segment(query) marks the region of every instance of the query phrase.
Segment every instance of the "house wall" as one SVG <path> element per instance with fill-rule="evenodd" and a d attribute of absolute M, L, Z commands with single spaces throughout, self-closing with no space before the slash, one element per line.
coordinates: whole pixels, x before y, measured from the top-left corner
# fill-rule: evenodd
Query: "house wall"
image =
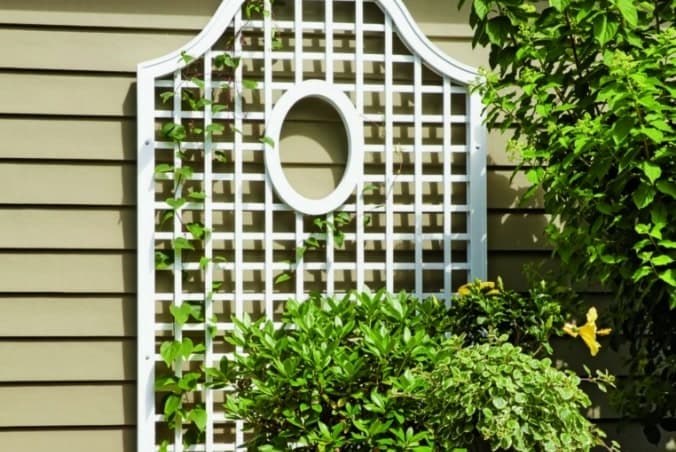
<path fill-rule="evenodd" d="M 155 0 L 118 0 L 110 3 L 78 0 L 2 0 L 0 8 L 0 256 L 0 451 L 133 451 L 135 447 L 135 274 L 135 64 L 171 51 L 190 40 L 207 21 L 219 2 L 213 0 L 170 2 Z M 505 138 L 491 134 L 488 152 L 488 217 L 489 277 L 501 275 L 509 287 L 523 291 L 527 286 L 519 270 L 523 264 L 548 258 L 550 251 L 541 233 L 546 221 L 538 201 L 520 207 L 517 198 L 527 184 L 520 175 L 509 181 L 513 167 L 505 151 Z M 441 49 L 460 61 L 477 67 L 488 60 L 483 49 L 472 50 L 465 12 L 458 13 L 453 5 L 425 0 L 407 0 L 407 4 L 423 30 Z M 655 449 L 643 444 L 639 428 L 629 422 L 616 431 L 617 416 L 597 394 L 590 415 L 601 421 L 611 434 L 629 442 L 625 450 L 666 450 L 664 444 Z M 579 369 L 585 350 L 580 342 L 564 341 L 558 354 Z M 620 371 L 618 355 L 606 348 L 592 364 Z M 591 302 L 603 303 L 602 294 L 589 293 Z"/>

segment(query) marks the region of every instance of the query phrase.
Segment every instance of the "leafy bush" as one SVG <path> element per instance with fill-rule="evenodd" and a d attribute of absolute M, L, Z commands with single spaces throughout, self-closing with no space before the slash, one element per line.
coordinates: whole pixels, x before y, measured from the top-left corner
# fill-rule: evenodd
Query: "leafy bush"
<path fill-rule="evenodd" d="M 520 346 L 526 351 L 536 354 L 543 349 L 551 353 L 549 342 L 551 336 L 560 332 L 565 320 L 560 303 L 554 298 L 557 288 L 544 281 L 537 283 L 527 296 L 505 289 L 502 280 L 498 279 L 497 283 L 476 281 L 460 287 L 458 294 L 452 301 L 448 317 L 449 326 L 455 335 L 463 334 L 467 345 L 485 343 L 490 336 L 507 335 L 512 344 Z"/>
<path fill-rule="evenodd" d="M 375 294 L 354 294 L 339 300 L 315 296 L 302 303 L 289 301 L 280 329 L 275 330 L 271 322 L 262 320 L 256 322 L 238 321 L 236 329 L 228 338 L 235 345 L 243 348 L 247 354 L 237 356 L 234 361 L 225 360 L 221 363 L 222 381 L 235 386 L 236 392 L 227 399 L 226 412 L 232 417 L 244 420 L 252 432 L 249 450 L 287 450 L 293 446 L 300 450 L 340 450 L 344 451 L 397 450 L 431 450 L 432 440 L 422 418 L 410 415 L 422 411 L 423 402 L 399 389 L 400 380 L 410 368 L 430 369 L 445 337 L 439 327 L 445 315 L 445 306 L 433 300 L 419 301 L 404 295 L 391 296 L 382 291 Z"/>
<path fill-rule="evenodd" d="M 426 411 L 438 414 L 429 418 L 440 444 L 483 445 L 491 450 L 544 451 L 587 451 L 597 444 L 602 444 L 602 433 L 583 416 L 580 410 L 591 405 L 588 396 L 579 388 L 580 380 L 577 376 L 554 369 L 549 359 L 538 360 L 509 343 L 486 343 L 453 350 L 445 350 L 429 377 Z"/>
<path fill-rule="evenodd" d="M 373 295 L 353 293 L 340 300 L 317 295 L 302 303 L 290 300 L 279 330 L 268 320 L 238 321 L 228 340 L 243 351 L 231 359 L 224 358 L 217 369 L 209 370 L 213 387 L 233 388 L 225 403 L 226 415 L 244 421 L 250 430 L 248 450 L 353 451 L 393 450 L 450 451 L 459 446 L 479 450 L 489 446 L 496 450 L 588 450 L 594 444 L 602 444 L 602 434 L 578 411 L 590 403 L 578 386 L 580 379 L 553 368 L 549 360 L 538 360 L 522 352 L 520 348 L 496 340 L 493 332 L 480 339 L 486 343 L 465 347 L 465 337 L 452 335 L 453 313 L 435 299 L 417 300 L 404 293 L 394 296 L 381 291 Z"/>
<path fill-rule="evenodd" d="M 676 414 L 676 338 L 676 128 L 676 109 L 674 83 L 676 76 L 676 8 L 671 0 L 642 1 L 618 0 L 552 0 L 545 2 L 502 0 L 473 0 L 470 22 L 474 29 L 474 44 L 490 47 L 490 73 L 482 87 L 488 128 L 514 131 L 511 147 L 532 185 L 529 195 L 542 188 L 545 210 L 552 218 L 547 232 L 572 281 L 600 281 L 615 293 L 610 310 L 615 316 L 615 329 L 629 339 L 632 380 L 620 404 L 627 416 L 643 416 L 657 440 L 659 435 L 653 423 L 662 416 Z"/>

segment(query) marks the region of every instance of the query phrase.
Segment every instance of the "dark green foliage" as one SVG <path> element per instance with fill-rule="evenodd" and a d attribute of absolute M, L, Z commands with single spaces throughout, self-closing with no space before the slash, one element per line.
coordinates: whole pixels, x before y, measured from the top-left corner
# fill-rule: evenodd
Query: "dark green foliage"
<path fill-rule="evenodd" d="M 463 336 L 451 335 L 448 327 L 455 324 L 446 308 L 435 299 L 420 301 L 403 293 L 394 296 L 381 291 L 374 295 L 353 293 L 340 300 L 316 296 L 303 303 L 289 301 L 280 329 L 275 329 L 271 320 L 237 321 L 235 330 L 225 338 L 243 351 L 233 359 L 223 359 L 218 369 L 209 370 L 212 387 L 232 388 L 225 406 L 228 417 L 244 420 L 250 431 L 248 450 L 353 451 L 452 451 L 459 446 L 474 451 L 494 450 L 517 451 L 588 451 L 595 444 L 603 445 L 603 434 L 581 414 L 580 409 L 589 406 L 589 399 L 579 387 L 580 378 L 553 368 L 549 359 L 539 360 L 496 337 L 493 330 L 485 336 L 476 336 L 480 344 L 465 347 Z M 609 378 L 591 378 L 590 381 L 609 381 Z"/>
<path fill-rule="evenodd" d="M 249 450 L 287 450 L 294 444 L 302 450 L 325 450 L 360 451 L 383 450 L 432 450 L 432 438 L 424 423 L 425 419 L 416 415 L 425 405 L 406 389 L 416 385 L 411 368 L 430 369 L 445 337 L 438 327 L 445 315 L 445 306 L 435 301 L 418 301 L 404 294 L 392 296 L 382 291 L 374 295 L 356 294 L 338 300 L 316 296 L 303 303 L 290 301 L 284 315 L 282 329 L 275 330 L 271 322 L 262 320 L 252 323 L 246 320 L 237 323 L 237 328 L 227 339 L 247 352 L 232 361 L 224 360 L 221 364 L 223 383 L 234 385 L 237 391 L 227 399 L 226 410 L 228 415 L 244 420 L 253 432 Z"/>
<path fill-rule="evenodd" d="M 551 336 L 560 332 L 565 320 L 559 300 L 554 298 L 559 289 L 547 282 L 541 280 L 526 296 L 505 288 L 500 278 L 497 283 L 477 281 L 459 288 L 461 296 L 455 297 L 452 302 L 448 318 L 449 325 L 454 334 L 463 334 L 467 345 L 484 343 L 492 336 L 507 335 L 511 343 L 520 347 L 531 354 L 536 354 L 541 350 L 552 351 L 549 342 Z"/>
<path fill-rule="evenodd" d="M 470 22 L 475 32 L 474 43 L 490 47 L 490 65 L 495 72 L 486 75 L 486 83 L 479 88 L 484 97 L 488 127 L 514 131 L 513 150 L 533 186 L 531 192 L 542 188 L 546 212 L 550 215 L 549 236 L 572 282 L 599 281 L 614 293 L 610 311 L 614 314 L 615 328 L 629 341 L 632 378 L 620 404 L 625 414 L 651 421 L 676 413 L 676 338 L 674 324 L 676 317 L 676 177 L 676 30 L 673 26 L 676 8 L 672 0 L 649 2 L 626 0 L 552 0 L 545 2 L 506 0 L 474 0 Z"/>

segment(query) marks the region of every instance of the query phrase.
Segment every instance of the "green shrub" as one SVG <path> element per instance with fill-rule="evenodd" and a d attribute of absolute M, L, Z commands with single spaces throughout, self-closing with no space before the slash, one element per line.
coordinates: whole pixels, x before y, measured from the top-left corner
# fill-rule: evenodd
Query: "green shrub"
<path fill-rule="evenodd" d="M 382 291 L 375 294 L 353 294 L 340 300 L 316 296 L 303 303 L 289 301 L 280 329 L 275 330 L 271 321 L 237 321 L 236 330 L 227 339 L 246 351 L 232 361 L 224 360 L 221 364 L 222 382 L 234 385 L 236 392 L 227 398 L 226 411 L 229 416 L 244 420 L 252 432 L 248 446 L 250 450 L 289 450 L 293 445 L 299 450 L 331 450 L 354 451 L 389 450 L 432 450 L 432 439 L 423 419 L 411 415 L 422 411 L 423 401 L 401 390 L 400 386 L 412 384 L 406 379 L 410 368 L 431 369 L 445 336 L 439 328 L 445 316 L 446 308 L 435 300 L 420 301 L 403 294 L 392 296 Z"/>
<path fill-rule="evenodd" d="M 452 312 L 435 299 L 418 300 L 406 294 L 391 295 L 381 290 L 375 294 L 353 293 L 340 300 L 315 295 L 303 303 L 290 301 L 278 330 L 269 319 L 236 321 L 236 328 L 226 339 L 241 350 L 233 359 L 224 358 L 217 369 L 209 370 L 213 387 L 231 388 L 225 406 L 227 416 L 244 421 L 250 432 L 246 446 L 251 450 L 348 451 L 400 450 L 431 451 L 450 451 L 461 446 L 473 450 L 557 451 L 589 450 L 593 444 L 601 444 L 602 433 L 580 414 L 580 409 L 589 405 L 589 399 L 578 387 L 581 379 L 553 368 L 549 360 L 538 360 L 510 344 L 496 341 L 493 330 L 480 340 L 487 343 L 465 346 L 466 337 L 453 335 L 450 328 L 457 325 Z M 478 294 L 468 297 L 476 301 Z"/>
<path fill-rule="evenodd" d="M 662 418 L 676 415 L 676 203 L 676 108 L 674 84 L 676 77 L 676 7 L 672 0 L 641 1 L 619 0 L 552 0 L 545 2 L 502 0 L 473 0 L 470 23 L 474 30 L 474 44 L 490 47 L 490 69 L 481 88 L 488 128 L 513 132 L 510 148 L 531 184 L 529 196 L 540 190 L 550 223 L 546 231 L 565 272 L 576 284 L 601 281 L 613 294 L 610 305 L 615 330 L 626 338 L 631 376 L 617 405 L 627 417 L 643 418 L 650 441 L 658 443 L 660 434 L 655 424 Z"/>
<path fill-rule="evenodd" d="M 553 368 L 549 359 L 538 360 L 509 343 L 487 343 L 444 352 L 429 376 L 426 399 L 429 423 L 433 426 L 434 435 L 440 445 L 451 444 L 473 445 L 475 450 L 558 451 L 587 451 L 597 444 L 602 444 L 602 432 L 581 414 L 581 409 L 591 405 L 588 396 L 579 388 L 580 380 L 577 376 Z"/>
<path fill-rule="evenodd" d="M 484 343 L 492 336 L 507 335 L 512 344 L 520 346 L 526 351 L 535 354 L 543 349 L 551 353 L 549 342 L 551 336 L 560 332 L 565 320 L 560 303 L 553 295 L 558 289 L 544 281 L 539 282 L 525 296 L 511 290 L 505 289 L 502 281 L 499 277 L 497 283 L 477 281 L 465 285 L 460 288 L 457 296 L 453 298 L 448 318 L 449 326 L 455 335 L 464 334 L 466 345 Z"/>

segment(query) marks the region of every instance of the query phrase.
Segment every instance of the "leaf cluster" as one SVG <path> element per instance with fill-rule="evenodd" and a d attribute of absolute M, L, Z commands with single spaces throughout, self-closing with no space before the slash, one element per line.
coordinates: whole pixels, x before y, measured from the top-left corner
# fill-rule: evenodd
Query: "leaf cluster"
<path fill-rule="evenodd" d="M 549 341 L 552 335 L 559 333 L 566 319 L 557 295 L 558 287 L 545 281 L 538 282 L 527 294 L 521 294 L 504 288 L 502 280 L 498 279 L 497 284 L 478 281 L 464 286 L 468 292 L 453 298 L 447 319 L 450 329 L 454 334 L 463 335 L 466 345 L 486 343 L 490 337 L 506 335 L 511 343 L 534 355 L 543 349 L 551 354 L 552 350 Z"/>
<path fill-rule="evenodd" d="M 247 450 L 351 451 L 396 450 L 435 451 L 467 450 L 562 451 L 590 450 L 593 445 L 603 444 L 603 434 L 581 414 L 580 409 L 589 405 L 589 399 L 579 387 L 580 378 L 553 368 L 549 359 L 539 360 L 492 334 L 478 339 L 482 343 L 466 346 L 464 337 L 453 335 L 453 313 L 435 299 L 419 300 L 404 293 L 393 295 L 380 291 L 374 294 L 352 293 L 341 299 L 315 296 L 302 303 L 290 300 L 279 329 L 266 319 L 251 322 L 248 318 L 236 322 L 236 329 L 225 338 L 242 351 L 231 358 L 223 358 L 218 369 L 210 372 L 213 387 L 230 389 L 225 406 L 227 417 L 243 420 L 250 431 Z"/>
<path fill-rule="evenodd" d="M 626 0 L 552 0 L 545 2 L 506 0 L 473 0 L 470 22 L 474 29 L 474 44 L 490 47 L 491 73 L 485 73 L 485 83 L 478 88 L 484 97 L 488 128 L 513 131 L 512 148 L 532 185 L 529 195 L 542 191 L 545 208 L 551 219 L 547 232 L 572 281 L 600 282 L 614 293 L 610 311 L 614 313 L 615 328 L 630 339 L 630 367 L 634 378 L 622 404 L 625 414 L 654 420 L 672 414 L 676 401 L 676 341 L 675 336 L 676 304 L 676 99 L 676 30 L 673 26 L 676 8 L 671 0 L 649 2 Z"/>

